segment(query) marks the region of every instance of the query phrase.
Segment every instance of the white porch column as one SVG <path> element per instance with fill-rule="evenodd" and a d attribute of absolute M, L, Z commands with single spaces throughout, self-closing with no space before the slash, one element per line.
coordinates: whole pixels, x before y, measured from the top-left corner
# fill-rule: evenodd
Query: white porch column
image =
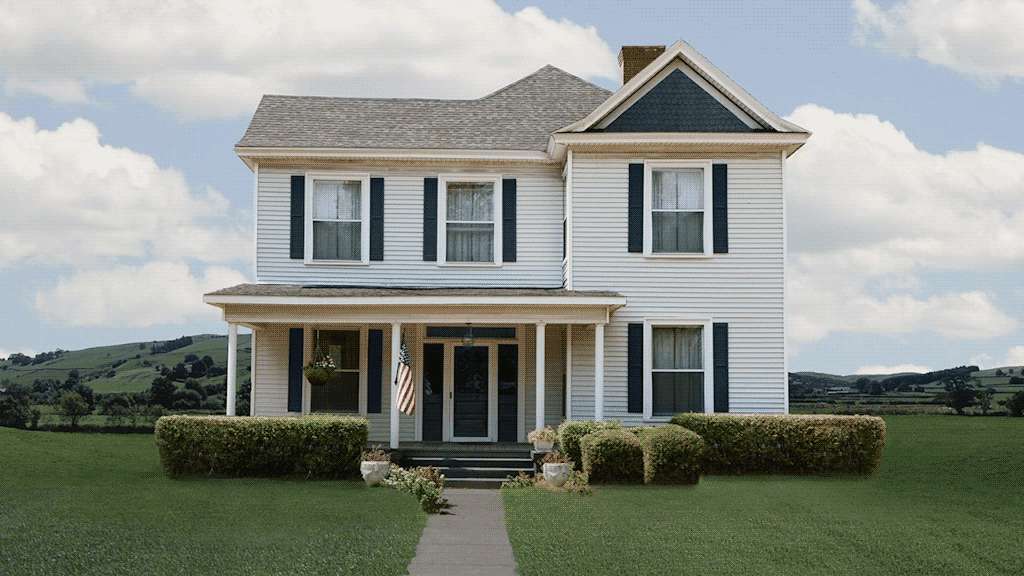
<path fill-rule="evenodd" d="M 392 323 L 391 340 L 391 366 L 390 379 L 391 383 L 390 406 L 390 448 L 395 449 L 399 448 L 399 429 L 398 390 L 395 382 L 395 378 L 398 371 L 401 335 L 401 323 Z"/>
<path fill-rule="evenodd" d="M 536 386 L 535 400 L 536 414 L 535 428 L 542 428 L 546 425 L 544 424 L 545 406 L 545 333 L 545 322 L 537 322 L 536 327 L 535 350 L 535 364 Z"/>
<path fill-rule="evenodd" d="M 594 363 L 595 393 L 595 420 L 599 421 L 603 420 L 604 380 L 604 324 L 595 324 L 595 356 Z"/>
<path fill-rule="evenodd" d="M 237 385 L 236 381 L 237 373 L 237 323 L 229 323 L 228 345 L 227 366 L 227 373 L 226 377 L 227 384 L 226 415 L 230 416 L 234 416 L 236 412 L 236 393 Z"/>

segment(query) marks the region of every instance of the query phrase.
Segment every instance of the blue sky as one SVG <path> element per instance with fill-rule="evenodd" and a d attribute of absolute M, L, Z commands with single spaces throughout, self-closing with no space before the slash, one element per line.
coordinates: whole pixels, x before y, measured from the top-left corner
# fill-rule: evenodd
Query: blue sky
<path fill-rule="evenodd" d="M 252 279 L 252 174 L 232 152 L 262 93 L 354 96 L 476 98 L 550 63 L 614 91 L 619 83 L 615 56 L 622 45 L 668 44 L 682 38 L 769 108 L 815 133 L 787 165 L 789 252 L 787 271 L 790 369 L 845 373 L 941 368 L 970 363 L 987 366 L 1024 365 L 1024 36 L 1024 2 L 967 0 L 775 2 L 526 2 L 475 0 L 467 2 L 220 2 L 134 3 L 0 2 L 0 178 L 0 356 L 227 330 L 216 309 L 202 304 L 201 293 Z"/>

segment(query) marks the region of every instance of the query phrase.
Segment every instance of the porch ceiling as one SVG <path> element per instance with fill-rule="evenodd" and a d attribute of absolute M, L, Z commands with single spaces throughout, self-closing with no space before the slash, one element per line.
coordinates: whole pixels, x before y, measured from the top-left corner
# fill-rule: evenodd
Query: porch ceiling
<path fill-rule="evenodd" d="M 514 288 L 385 288 L 243 284 L 204 295 L 204 302 L 222 308 L 225 321 L 245 324 L 302 323 L 466 323 L 530 323 L 585 324 L 606 323 L 612 311 L 626 304 L 626 298 L 611 291 L 573 291 L 561 289 Z"/>

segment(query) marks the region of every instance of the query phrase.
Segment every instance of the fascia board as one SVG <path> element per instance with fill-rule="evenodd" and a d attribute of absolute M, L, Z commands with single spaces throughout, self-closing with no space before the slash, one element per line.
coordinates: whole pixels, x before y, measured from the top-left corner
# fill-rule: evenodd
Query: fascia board
<path fill-rule="evenodd" d="M 570 147 L 581 149 L 623 147 L 636 149 L 663 146 L 688 146 L 757 147 L 769 147 L 783 149 L 790 155 L 801 147 L 811 135 L 806 132 L 700 133 L 622 133 L 581 132 L 577 133 L 554 133 L 549 142 L 549 150 L 560 160 Z"/>
<path fill-rule="evenodd" d="M 262 159 L 357 159 L 422 161 L 427 160 L 449 161 L 460 160 L 517 163 L 532 163 L 549 164 L 555 161 L 544 151 L 433 149 L 381 149 L 359 148 L 300 148 L 268 147 L 245 147 L 235 146 L 234 150 L 238 156 L 250 166 Z"/>
<path fill-rule="evenodd" d="M 614 310 L 625 305 L 627 301 L 625 297 L 611 297 L 605 296 L 595 297 L 491 296 L 439 296 L 417 297 L 413 296 L 383 297 L 332 297 L 205 295 L 203 299 L 204 303 L 220 307 L 236 304 L 247 305 L 314 305 L 357 306 L 529 306 L 574 307 L 586 306 L 593 307 L 608 307 Z"/>

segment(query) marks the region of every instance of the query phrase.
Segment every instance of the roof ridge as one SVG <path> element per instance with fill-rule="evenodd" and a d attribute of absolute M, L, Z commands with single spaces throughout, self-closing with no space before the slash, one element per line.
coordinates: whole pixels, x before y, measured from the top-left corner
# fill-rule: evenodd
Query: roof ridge
<path fill-rule="evenodd" d="M 517 80 L 489 94 L 478 99 L 479 100 L 485 100 L 491 98 L 509 90 L 518 85 L 537 76 L 543 72 L 550 70 L 554 71 L 589 85 L 599 90 L 606 92 L 610 95 L 612 92 L 575 75 L 550 64 L 546 65 L 532 73 Z"/>

